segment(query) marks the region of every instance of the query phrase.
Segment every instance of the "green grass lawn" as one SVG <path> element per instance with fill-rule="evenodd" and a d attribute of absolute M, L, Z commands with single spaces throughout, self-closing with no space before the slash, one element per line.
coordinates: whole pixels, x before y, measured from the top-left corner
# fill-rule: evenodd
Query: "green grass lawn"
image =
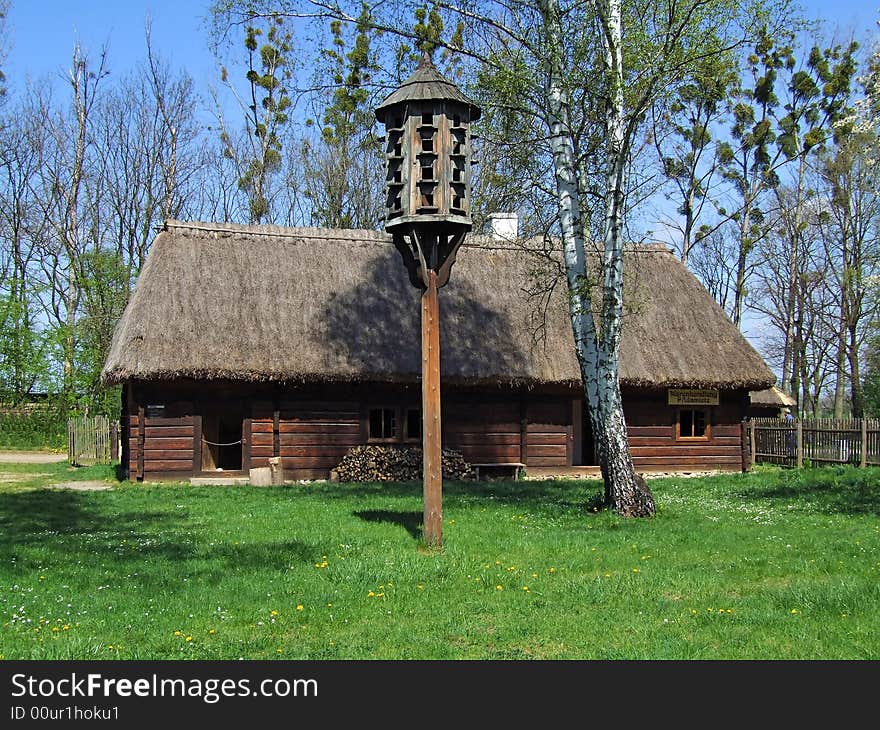
<path fill-rule="evenodd" d="M 4 658 L 359 659 L 705 658 L 880 659 L 880 470 L 830 469 L 778 471 L 700 479 L 675 478 L 651 481 L 660 509 L 652 520 L 625 520 L 593 507 L 599 496 L 599 481 L 509 482 L 445 485 L 443 552 L 420 547 L 421 497 L 419 484 L 368 485 L 311 484 L 278 488 L 117 485 L 113 490 L 91 492 L 44 488 L 53 482 L 110 477 L 107 467 L 73 470 L 65 464 L 1 465 L 0 470 L 0 653 Z"/>

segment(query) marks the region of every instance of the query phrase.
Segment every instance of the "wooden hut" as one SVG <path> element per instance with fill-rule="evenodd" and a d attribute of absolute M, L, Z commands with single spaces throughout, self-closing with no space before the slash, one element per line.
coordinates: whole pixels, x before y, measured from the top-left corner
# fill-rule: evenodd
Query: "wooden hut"
<path fill-rule="evenodd" d="M 790 395 L 775 386 L 766 389 L 750 392 L 750 405 L 748 413 L 748 418 L 777 418 L 782 416 L 784 409 L 790 409 L 796 407 L 796 400 Z"/>
<path fill-rule="evenodd" d="M 367 443 L 418 443 L 420 417 L 418 292 L 409 285 L 390 236 L 372 231 L 305 229 L 169 221 L 156 238 L 130 301 L 116 329 L 103 374 L 105 382 L 123 384 L 124 463 L 133 479 L 179 479 L 207 473 L 242 474 L 278 455 L 289 479 L 324 478 L 352 446 Z M 462 247 L 451 282 L 442 291 L 443 446 L 461 450 L 469 462 L 482 464 L 522 462 L 529 471 L 596 464 L 567 311 L 563 280 L 547 291 L 556 257 L 488 237 L 471 235 Z M 741 465 L 741 424 L 749 405 L 749 390 L 768 388 L 775 376 L 697 280 L 664 246 L 643 246 L 626 252 L 628 306 L 621 345 L 621 384 L 633 458 L 638 469 L 739 469 Z"/>

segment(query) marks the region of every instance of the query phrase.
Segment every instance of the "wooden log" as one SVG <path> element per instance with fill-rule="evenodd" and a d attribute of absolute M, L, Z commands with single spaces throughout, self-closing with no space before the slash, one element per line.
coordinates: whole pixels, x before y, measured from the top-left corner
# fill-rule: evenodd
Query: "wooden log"
<path fill-rule="evenodd" d="M 421 298 L 422 367 L 423 459 L 423 500 L 424 504 L 423 525 L 423 536 L 426 544 L 437 547 L 442 546 L 442 479 L 441 446 L 440 362 L 439 341 L 439 308 L 436 272 L 430 269 L 427 273 L 427 287 Z"/>
<path fill-rule="evenodd" d="M 803 468 L 803 426 L 802 419 L 798 418 L 796 421 L 796 464 L 797 468 Z"/>
<path fill-rule="evenodd" d="M 859 465 L 862 469 L 867 466 L 867 449 L 868 445 L 867 434 L 867 419 L 863 416 L 860 420 L 860 461 Z"/>

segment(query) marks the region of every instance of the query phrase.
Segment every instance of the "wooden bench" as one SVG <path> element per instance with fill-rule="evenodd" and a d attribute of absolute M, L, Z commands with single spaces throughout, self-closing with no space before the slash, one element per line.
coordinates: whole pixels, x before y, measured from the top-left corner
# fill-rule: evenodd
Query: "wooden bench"
<path fill-rule="evenodd" d="M 488 463 L 470 464 L 475 472 L 477 479 L 491 479 L 496 478 L 519 479 L 526 465 L 520 462 L 504 462 L 502 463 Z"/>

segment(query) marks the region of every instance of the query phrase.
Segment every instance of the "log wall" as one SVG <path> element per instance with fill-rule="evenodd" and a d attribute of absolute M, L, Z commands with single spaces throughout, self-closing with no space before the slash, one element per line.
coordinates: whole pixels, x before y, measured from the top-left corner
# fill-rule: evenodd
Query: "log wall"
<path fill-rule="evenodd" d="M 719 405 L 705 408 L 709 418 L 707 439 L 676 439 L 677 409 L 667 403 L 666 390 L 654 392 L 632 391 L 623 393 L 631 454 L 637 471 L 653 471 L 669 469 L 722 469 L 739 470 L 742 464 L 741 421 L 745 412 L 742 392 L 721 393 Z"/>
<path fill-rule="evenodd" d="M 127 387 L 125 407 L 127 420 L 127 464 L 132 479 L 184 479 L 201 470 L 202 412 L 207 405 L 215 410 L 227 401 L 243 411 L 243 469 L 267 466 L 269 457 L 280 456 L 287 479 L 327 478 L 349 448 L 368 442 L 369 409 L 377 407 L 419 408 L 417 387 L 350 385 L 301 387 L 302 398 L 291 398 L 291 391 L 229 384 L 213 393 L 204 384 Z M 459 450 L 471 464 L 518 462 L 534 467 L 561 467 L 573 464 L 573 401 L 578 391 L 484 391 L 447 388 L 444 393 L 442 421 L 444 447 Z M 743 392 L 722 393 L 720 405 L 709 407 L 709 436 L 703 440 L 676 439 L 677 410 L 667 404 L 664 391 L 623 391 L 631 452 L 637 470 L 741 468 L 741 421 L 746 410 Z M 163 417 L 147 415 L 145 405 L 160 402 L 166 406 Z"/>

